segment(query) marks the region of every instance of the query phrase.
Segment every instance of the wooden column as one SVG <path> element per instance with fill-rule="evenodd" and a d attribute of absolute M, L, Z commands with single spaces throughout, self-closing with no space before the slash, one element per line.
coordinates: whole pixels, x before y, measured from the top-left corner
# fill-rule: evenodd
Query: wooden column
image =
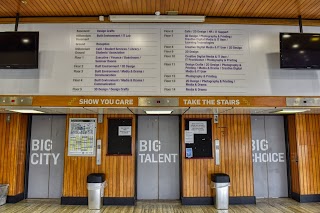
<path fill-rule="evenodd" d="M 9 184 L 9 189 L 8 194 L 9 196 L 8 201 L 16 202 L 23 199 L 24 185 L 25 167 L 27 136 L 28 116 L 20 114 L 0 114 L 0 184 Z"/>
<path fill-rule="evenodd" d="M 291 177 L 293 197 L 295 199 L 302 202 L 320 201 L 320 129 L 320 115 L 312 114 L 302 114 L 289 116 L 288 117 L 289 134 L 290 152 L 290 158 Z"/>

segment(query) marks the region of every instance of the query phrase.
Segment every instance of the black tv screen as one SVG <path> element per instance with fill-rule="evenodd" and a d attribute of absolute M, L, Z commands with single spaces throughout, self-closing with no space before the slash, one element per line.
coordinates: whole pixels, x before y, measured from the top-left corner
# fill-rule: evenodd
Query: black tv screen
<path fill-rule="evenodd" d="M 280 33 L 280 68 L 290 68 L 311 69 L 320 69 L 320 34 L 308 33 Z"/>
<path fill-rule="evenodd" d="M 39 38 L 39 32 L 0 32 L 0 69 L 33 69 L 38 68 L 38 60 Z"/>

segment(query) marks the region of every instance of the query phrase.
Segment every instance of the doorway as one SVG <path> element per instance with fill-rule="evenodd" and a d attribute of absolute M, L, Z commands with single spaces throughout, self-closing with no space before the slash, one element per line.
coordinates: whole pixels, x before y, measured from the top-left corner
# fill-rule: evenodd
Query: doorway
<path fill-rule="evenodd" d="M 32 118 L 30 147 L 29 170 L 28 183 L 28 198 L 61 198 L 62 194 L 63 171 L 64 165 L 64 149 L 66 125 L 66 116 L 60 115 L 56 116 L 48 115 L 33 115 Z"/>
<path fill-rule="evenodd" d="M 179 134 L 179 116 L 138 116 L 138 129 L 137 152 L 137 200 L 175 200 L 180 199 L 180 167 Z"/>
<path fill-rule="evenodd" d="M 286 151 L 284 121 L 283 116 L 251 116 L 252 138 L 252 149 L 254 181 L 254 195 L 258 198 L 271 198 L 288 197 L 288 184 Z"/>

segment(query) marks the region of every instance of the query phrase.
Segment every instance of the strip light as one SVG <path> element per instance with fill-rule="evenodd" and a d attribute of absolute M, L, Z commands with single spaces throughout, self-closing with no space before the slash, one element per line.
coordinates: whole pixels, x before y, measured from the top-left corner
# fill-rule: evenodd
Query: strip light
<path fill-rule="evenodd" d="M 125 23 L 132 22 L 148 22 L 152 23 L 157 22 L 162 22 L 166 23 L 167 22 L 171 22 L 175 23 L 180 22 L 188 23 L 193 22 L 204 22 L 205 20 L 205 16 L 201 16 L 183 15 L 109 15 L 109 21 L 112 22 L 121 22 Z"/>
<path fill-rule="evenodd" d="M 23 110 L 9 110 L 9 111 L 21 113 L 33 113 L 35 114 L 38 113 L 36 114 L 43 113 L 45 112 L 34 110 L 25 110 L 21 109 Z"/>
<path fill-rule="evenodd" d="M 148 114 L 171 114 L 173 110 L 145 110 L 145 113 Z"/>
<path fill-rule="evenodd" d="M 281 110 L 272 112 L 272 113 L 281 114 L 291 114 L 303 112 L 310 111 L 310 109 L 283 109 Z"/>

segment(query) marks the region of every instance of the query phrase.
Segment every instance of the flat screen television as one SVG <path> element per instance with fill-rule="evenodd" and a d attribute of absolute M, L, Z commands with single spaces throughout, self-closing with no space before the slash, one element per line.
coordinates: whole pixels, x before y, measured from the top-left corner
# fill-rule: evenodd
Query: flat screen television
<path fill-rule="evenodd" d="M 280 68 L 285 68 L 306 69 L 320 69 L 320 34 L 312 33 L 280 33 Z"/>
<path fill-rule="evenodd" d="M 0 32 L 0 69 L 34 69 L 38 68 L 38 63 L 39 41 L 39 32 Z"/>

